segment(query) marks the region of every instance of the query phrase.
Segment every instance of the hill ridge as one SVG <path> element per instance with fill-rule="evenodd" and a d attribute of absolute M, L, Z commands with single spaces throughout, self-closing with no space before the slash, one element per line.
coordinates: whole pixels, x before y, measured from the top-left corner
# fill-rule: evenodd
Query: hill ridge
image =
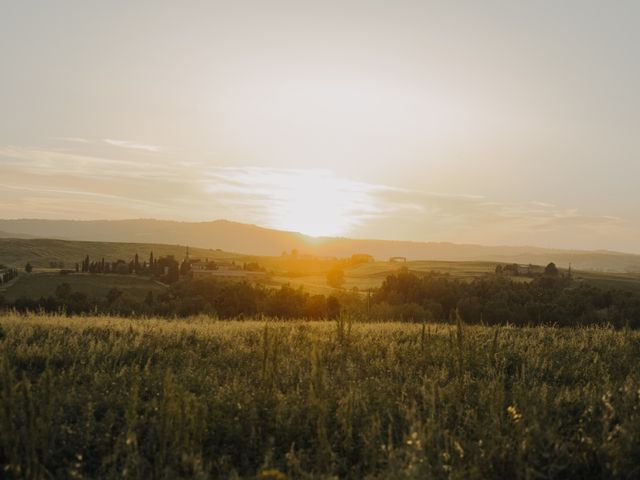
<path fill-rule="evenodd" d="M 402 256 L 412 260 L 484 261 L 543 264 L 553 261 L 560 265 L 583 269 L 624 272 L 640 272 L 640 255 L 621 252 L 549 248 L 534 246 L 494 246 L 445 242 L 425 242 L 401 240 L 363 239 L 343 237 L 312 237 L 296 232 L 277 230 L 255 225 L 222 219 L 197 222 L 149 219 L 103 220 L 86 220 L 0 219 L 0 231 L 10 235 L 69 240 L 176 245 L 185 245 L 207 249 L 217 249 L 251 255 L 266 255 L 273 256 L 293 250 L 319 256 L 347 257 L 355 253 L 368 253 L 379 259 L 384 259 L 394 256 Z"/>

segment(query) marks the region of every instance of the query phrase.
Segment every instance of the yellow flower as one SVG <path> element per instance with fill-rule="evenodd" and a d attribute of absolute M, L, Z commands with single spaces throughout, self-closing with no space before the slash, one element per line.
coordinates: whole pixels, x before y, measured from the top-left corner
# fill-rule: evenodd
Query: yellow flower
<path fill-rule="evenodd" d="M 286 480 L 286 475 L 278 470 L 276 469 L 266 469 L 259 473 L 257 477 L 258 479 L 269 480 Z"/>
<path fill-rule="evenodd" d="M 515 406 L 507 406 L 507 411 L 514 423 L 518 423 L 522 418 L 522 414 L 518 412 Z"/>

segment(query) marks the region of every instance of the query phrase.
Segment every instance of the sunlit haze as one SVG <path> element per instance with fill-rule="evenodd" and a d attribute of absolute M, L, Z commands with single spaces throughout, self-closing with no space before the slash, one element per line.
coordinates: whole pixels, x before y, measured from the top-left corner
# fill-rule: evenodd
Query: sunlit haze
<path fill-rule="evenodd" d="M 26 1 L 5 3 L 0 20 L 0 106 L 0 218 L 97 219 L 153 218 L 202 221 L 224 219 L 323 236 L 620 250 L 640 253 L 640 28 L 640 1 L 488 2 L 367 1 L 363 2 L 146 2 Z"/>

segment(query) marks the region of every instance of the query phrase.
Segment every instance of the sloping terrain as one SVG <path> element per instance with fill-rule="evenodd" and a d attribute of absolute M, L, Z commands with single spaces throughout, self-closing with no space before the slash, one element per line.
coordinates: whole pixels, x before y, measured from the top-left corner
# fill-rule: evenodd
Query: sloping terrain
<path fill-rule="evenodd" d="M 481 261 L 544 265 L 552 261 L 560 266 L 567 267 L 571 264 L 575 269 L 621 272 L 640 272 L 640 255 L 605 251 L 585 251 L 553 249 L 525 246 L 489 246 L 435 242 L 419 242 L 321 237 L 313 238 L 298 233 L 275 230 L 262 227 L 223 220 L 208 222 L 182 222 L 144 219 L 134 220 L 99 221 L 37 220 L 0 220 L 0 231 L 40 237 L 92 241 L 179 245 L 189 245 L 193 247 L 218 249 L 246 254 L 275 256 L 294 249 L 300 252 L 319 256 L 348 257 L 355 253 L 367 253 L 382 261 L 394 256 L 404 256 L 410 260 Z"/>

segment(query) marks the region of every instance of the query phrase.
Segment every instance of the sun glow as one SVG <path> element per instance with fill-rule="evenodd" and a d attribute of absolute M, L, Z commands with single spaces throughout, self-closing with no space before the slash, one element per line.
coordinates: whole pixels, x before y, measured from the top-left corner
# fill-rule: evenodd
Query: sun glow
<path fill-rule="evenodd" d="M 374 191 L 381 187 L 337 177 L 332 172 L 323 170 L 272 169 L 254 168 L 228 169 L 215 172 L 216 182 L 210 184 L 208 189 L 210 193 L 221 193 L 230 206 L 240 204 L 253 210 L 259 218 L 259 223 L 272 228 L 298 232 L 314 237 L 348 235 L 353 228 L 369 217 L 378 213 L 380 209 L 374 197 Z"/>
<path fill-rule="evenodd" d="M 297 176 L 295 182 L 282 190 L 282 196 L 271 213 L 273 226 L 281 229 L 298 231 L 311 236 L 331 236 L 347 234 L 352 226 L 359 220 L 357 211 L 363 209 L 366 194 L 347 182 L 336 178 L 330 175 L 316 172 L 308 172 Z"/>

